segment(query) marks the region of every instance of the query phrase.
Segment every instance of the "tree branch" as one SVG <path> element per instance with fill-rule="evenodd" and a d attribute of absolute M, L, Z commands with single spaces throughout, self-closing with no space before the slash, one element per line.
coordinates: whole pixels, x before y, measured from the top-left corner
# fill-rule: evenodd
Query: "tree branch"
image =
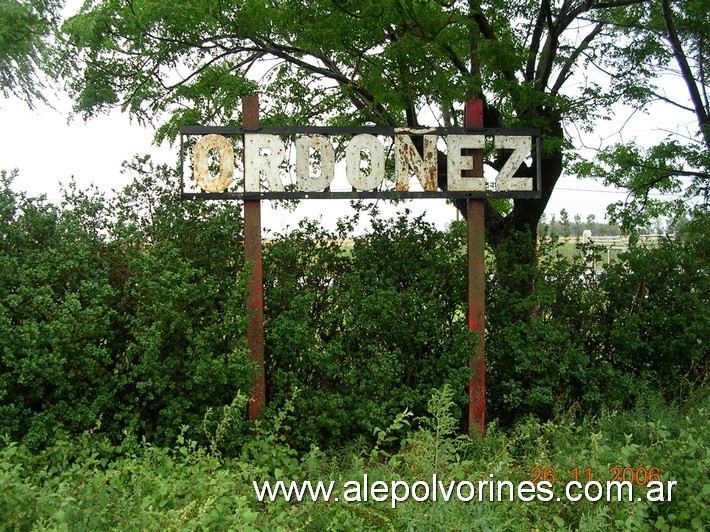
<path fill-rule="evenodd" d="M 525 80 L 529 82 L 534 81 L 535 69 L 535 60 L 539 51 L 540 45 L 545 24 L 548 3 L 546 0 L 542 0 L 531 39 L 528 59 L 525 70 Z"/>
<path fill-rule="evenodd" d="M 282 59 L 288 63 L 337 82 L 342 87 L 346 87 L 355 94 L 362 99 L 359 103 L 356 99 L 350 98 L 353 104 L 360 110 L 370 107 L 382 118 L 391 126 L 397 126 L 397 122 L 390 117 L 384 107 L 380 104 L 376 103 L 374 95 L 362 88 L 354 84 L 352 79 L 346 76 L 329 61 L 324 61 L 324 58 L 317 57 L 310 53 L 296 48 L 280 46 L 274 43 L 260 42 L 254 41 L 257 46 L 263 49 L 263 51 L 269 54 Z M 308 62 L 291 54 L 298 53 L 311 56 L 330 68 L 323 68 Z"/>
<path fill-rule="evenodd" d="M 561 89 L 568 77 L 572 68 L 579 57 L 589 46 L 591 42 L 604 28 L 604 23 L 599 22 L 592 31 L 588 34 L 574 51 L 566 60 L 558 76 L 556 81 L 551 90 L 551 95 L 556 95 Z"/>
<path fill-rule="evenodd" d="M 693 113 L 695 111 L 692 107 L 685 106 L 653 91 L 653 96 L 657 99 L 664 102 L 674 106 L 685 111 Z"/>
<path fill-rule="evenodd" d="M 443 43 L 442 48 L 449 56 L 452 61 L 454 65 L 464 77 L 470 76 L 470 72 L 465 64 L 448 43 Z"/>
<path fill-rule="evenodd" d="M 620 7 L 624 7 L 636 4 L 645 3 L 648 1 L 646 0 L 616 0 L 618 1 L 604 2 L 600 2 L 595 4 L 591 6 L 591 9 L 604 9 Z"/>
<path fill-rule="evenodd" d="M 695 108 L 695 112 L 706 146 L 710 149 L 710 119 L 703 104 L 701 97 L 695 82 L 695 78 L 689 65 L 675 26 L 673 13 L 669 0 L 662 0 L 661 6 L 663 18 L 665 22 L 668 34 L 667 38 L 673 50 L 674 55 L 679 66 L 684 80 L 687 86 L 691 100 Z"/>
<path fill-rule="evenodd" d="M 485 39 L 489 40 L 498 41 L 498 39 L 484 14 L 480 11 L 473 11 L 472 16 L 479 30 Z M 506 80 L 511 81 L 517 81 L 517 80 L 513 71 L 507 68 L 503 68 L 502 72 Z"/>

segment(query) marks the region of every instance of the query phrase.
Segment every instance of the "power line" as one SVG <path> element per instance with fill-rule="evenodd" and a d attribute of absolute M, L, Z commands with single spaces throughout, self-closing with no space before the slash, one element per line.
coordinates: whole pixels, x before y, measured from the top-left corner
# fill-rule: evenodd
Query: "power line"
<path fill-rule="evenodd" d="M 580 192 L 594 193 L 611 194 L 620 194 L 627 195 L 630 193 L 626 191 L 614 190 L 607 190 L 583 189 L 560 187 L 559 186 L 554 188 L 557 190 L 569 191 Z M 655 196 L 673 198 L 680 198 L 684 196 L 677 194 L 649 193 L 648 194 L 651 196 Z"/>

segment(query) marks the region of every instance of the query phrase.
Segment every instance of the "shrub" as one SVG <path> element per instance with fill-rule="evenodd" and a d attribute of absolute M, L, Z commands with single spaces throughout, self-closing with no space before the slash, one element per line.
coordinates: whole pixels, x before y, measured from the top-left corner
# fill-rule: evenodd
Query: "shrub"
<path fill-rule="evenodd" d="M 708 346 L 710 339 L 710 286 L 708 282 L 709 248 L 707 230 L 687 240 L 664 239 L 656 246 L 633 246 L 615 263 L 596 273 L 594 264 L 599 251 L 588 245 L 579 246 L 578 253 L 570 259 L 556 253 L 554 240 L 541 246 L 537 268 L 531 271 L 521 267 L 514 275 L 528 278 L 535 288 L 530 296 L 522 297 L 500 280 L 494 268 L 487 290 L 487 315 L 488 411 L 507 427 L 533 413 L 543 421 L 568 408 L 579 407 L 588 412 L 628 408 L 648 390 L 658 390 L 671 400 L 690 382 L 701 383 L 707 374 Z M 496 262 L 506 249 L 496 251 Z"/>
<path fill-rule="evenodd" d="M 119 439 L 124 430 L 162 442 L 172 441 L 183 423 L 198 429 L 206 408 L 227 405 L 237 390 L 250 388 L 249 372 L 244 345 L 243 260 L 236 249 L 241 239 L 241 217 L 238 207 L 179 202 L 173 173 L 140 160 L 127 169 L 138 174 L 137 180 L 113 199 L 69 188 L 61 209 L 10 191 L 11 176 L 3 175 L 0 211 L 2 215 L 0 265 L 0 431 L 38 447 L 52 440 L 57 432 L 82 433 L 102 418 L 104 430 Z"/>
<path fill-rule="evenodd" d="M 598 314 L 598 328 L 605 333 L 603 357 L 619 371 L 645 376 L 662 389 L 672 392 L 687 381 L 696 382 L 706 378 L 708 367 L 708 350 L 710 343 L 710 235 L 705 231 L 688 240 L 665 238 L 655 247 L 633 247 L 621 257 L 623 261 L 607 269 L 600 283 L 608 308 Z"/>
<path fill-rule="evenodd" d="M 137 179 L 114 197 L 69 187 L 63 205 L 55 206 L 11 192 L 11 176 L 3 174 L 0 192 L 0 432 L 38 448 L 48 443 L 59 433 L 79 434 L 101 420 L 102 428 L 117 442 L 125 431 L 159 443 L 172 442 L 185 424 L 187 437 L 202 438 L 203 414 L 213 410 L 216 420 L 240 389 L 246 394 L 252 385 L 244 341 L 246 323 L 241 211 L 238 204 L 179 201 L 175 173 L 141 158 L 126 167 Z M 477 339 L 467 328 L 465 228 L 460 223 L 443 232 L 406 211 L 384 219 L 374 207 L 359 206 L 353 216 L 341 220 L 333 231 L 308 220 L 264 245 L 266 379 L 269 402 L 265 420 L 294 396 L 295 426 L 291 444 L 297 448 L 340 446 L 363 438 L 372 440 L 374 432 L 407 407 L 421 417 L 431 391 L 449 384 L 463 429 L 470 355 Z M 586 412 L 626 408 L 654 387 L 672 398 L 686 381 L 702 381 L 707 371 L 709 332 L 708 243 L 707 224 L 692 222 L 697 229 L 687 239 L 667 240 L 652 248 L 632 247 L 619 263 L 595 274 L 595 248 L 586 246 L 571 258 L 557 254 L 554 242 L 541 246 L 536 267 L 512 261 L 530 236 L 510 239 L 487 256 L 487 416 L 507 429 L 532 415 L 543 422 L 566 410 L 579 408 Z M 222 447 L 236 453 L 247 437 L 249 427 L 241 411 L 222 438 Z M 366 235 L 355 235 L 355 227 L 366 216 L 372 229 Z"/>
<path fill-rule="evenodd" d="M 385 430 L 378 431 L 377 446 L 297 453 L 287 444 L 297 429 L 290 408 L 277 413 L 275 427 L 262 425 L 239 459 L 225 458 L 180 435 L 170 447 L 159 447 L 129 439 L 118 446 L 95 432 L 70 440 L 60 439 L 41 453 L 30 453 L 25 446 L 0 440 L 0 526 L 21 530 L 89 529 L 103 530 L 207 529 L 211 530 L 330 529 L 360 530 L 403 529 L 546 529 L 701 530 L 710 516 L 707 504 L 707 473 L 710 463 L 706 443 L 709 435 L 707 387 L 701 387 L 684 403 L 668 404 L 656 394 L 647 394 L 636 409 L 598 416 L 562 416 L 543 422 L 530 418 L 505 435 L 494 423 L 483 437 L 456 436 L 452 391 L 447 386 L 433 393 L 420 429 L 402 433 L 408 415 L 402 414 Z M 444 488 L 465 480 L 480 490 L 479 481 L 531 482 L 542 471 L 560 500 L 509 501 L 506 488 L 500 501 L 489 501 L 487 488 L 468 503 L 457 499 L 455 488 L 447 501 L 440 490 L 436 501 L 401 501 L 392 509 L 391 500 L 351 502 L 305 498 L 301 501 L 258 501 L 252 487 L 267 480 L 335 482 L 331 497 L 342 495 L 346 481 L 381 481 L 391 487 L 393 482 L 431 482 L 434 473 Z M 567 501 L 563 486 L 575 478 L 604 482 L 613 478 L 613 468 L 626 469 L 625 475 L 634 485 L 634 500 Z M 671 500 L 656 502 L 636 499 L 646 490 L 641 485 L 650 470 L 665 484 L 675 481 Z M 381 452 L 381 443 L 389 439 L 391 452 Z"/>
<path fill-rule="evenodd" d="M 357 218 L 342 221 L 338 232 L 328 232 L 309 221 L 267 246 L 265 251 L 266 313 L 266 346 L 268 385 L 272 399 L 277 406 L 296 386 L 300 391 L 296 403 L 299 430 L 296 436 L 298 444 L 307 448 L 312 441 L 323 445 L 345 442 L 385 424 L 407 405 L 416 413 L 423 413 L 429 392 L 447 382 L 457 391 L 456 401 L 462 409 L 466 399 L 464 388 L 467 381 L 470 340 L 465 321 L 465 262 L 460 235 L 438 231 L 420 217 L 411 219 L 406 212 L 391 219 L 383 219 L 374 211 L 371 215 L 372 231 L 365 236 L 354 237 L 351 245 L 342 245 L 349 239 Z"/>

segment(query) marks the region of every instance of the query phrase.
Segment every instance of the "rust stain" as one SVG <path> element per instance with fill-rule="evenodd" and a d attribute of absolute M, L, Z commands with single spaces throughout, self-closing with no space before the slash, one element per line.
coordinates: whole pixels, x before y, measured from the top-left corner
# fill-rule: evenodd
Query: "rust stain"
<path fill-rule="evenodd" d="M 402 134 L 416 134 L 420 135 L 429 133 L 429 134 L 438 132 L 436 128 L 415 128 L 399 127 L 394 129 L 395 133 Z"/>
<path fill-rule="evenodd" d="M 425 176 L 424 191 L 437 191 L 437 170 L 438 154 L 436 148 L 436 142 L 433 143 L 434 149 L 432 150 L 426 150 L 426 143 L 427 141 L 425 137 L 424 165 L 427 170 Z"/>
<path fill-rule="evenodd" d="M 423 156 L 420 155 L 410 137 L 400 135 L 395 137 L 395 154 L 396 192 L 405 192 L 409 191 L 409 172 L 411 168 L 425 191 L 437 191 L 437 153 L 435 136 L 425 135 L 423 139 Z"/>

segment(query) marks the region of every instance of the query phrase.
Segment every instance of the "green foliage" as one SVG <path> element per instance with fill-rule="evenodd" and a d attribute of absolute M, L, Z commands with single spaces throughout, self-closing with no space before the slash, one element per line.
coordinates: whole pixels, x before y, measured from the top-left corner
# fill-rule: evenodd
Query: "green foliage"
<path fill-rule="evenodd" d="M 101 419 L 102 429 L 116 442 L 126 431 L 159 443 L 174 441 L 183 425 L 188 437 L 208 443 L 211 453 L 238 454 L 249 437 L 243 408 L 232 400 L 250 388 L 250 368 L 245 351 L 244 266 L 241 249 L 241 214 L 238 208 L 177 200 L 169 172 L 139 158 L 125 168 L 138 178 L 114 198 L 70 186 L 61 208 L 11 192 L 11 177 L 4 174 L 0 205 L 2 236 L 0 240 L 0 431 L 37 449 L 63 434 L 79 434 Z M 309 221 L 264 245 L 267 389 L 269 401 L 265 422 L 277 423 L 274 412 L 291 404 L 295 427 L 282 454 L 286 457 L 315 445 L 328 449 L 357 442 L 372 444 L 383 458 L 391 451 L 381 429 L 407 408 L 418 420 L 429 409 L 425 397 L 445 386 L 457 407 L 455 419 L 464 420 L 471 348 L 477 340 L 467 328 L 465 248 L 462 223 L 442 232 L 405 212 L 384 220 L 373 207 L 362 207 L 331 232 Z M 535 269 L 514 248 L 509 257 L 503 244 L 488 260 L 487 327 L 488 416 L 508 428 L 532 415 L 543 421 L 571 408 L 588 412 L 631 406 L 654 386 L 671 398 L 689 382 L 701 382 L 707 370 L 709 288 L 707 280 L 708 246 L 706 225 L 698 215 L 687 224 L 683 239 L 661 241 L 656 247 L 632 247 L 620 261 L 599 272 L 595 265 L 597 250 L 587 245 L 574 257 L 558 254 L 553 240 L 543 240 Z M 366 214 L 372 227 L 366 235 L 353 236 L 354 228 Z M 520 235 L 523 249 L 531 236 Z"/>
<path fill-rule="evenodd" d="M 12 95 L 20 98 L 31 107 L 38 100 L 45 101 L 42 91 L 45 87 L 45 81 L 40 74 L 44 72 L 50 75 L 56 74 L 58 57 L 54 56 L 52 51 L 56 43 L 52 38 L 56 37 L 59 21 L 59 12 L 64 3 L 62 0 L 4 0 L 0 5 L 0 93 L 6 98 Z"/>
<path fill-rule="evenodd" d="M 446 427 L 454 404 L 446 387 L 433 394 L 421 429 L 412 431 L 388 460 L 368 460 L 369 451 L 341 450 L 328 453 L 316 451 L 290 456 L 288 472 L 282 468 L 290 408 L 277 414 L 282 423 L 270 430 L 262 426 L 256 440 L 280 443 L 282 451 L 274 452 L 270 445 L 255 446 L 239 459 L 220 457 L 179 434 L 171 447 L 159 447 L 129 439 L 118 445 L 91 431 L 72 441 L 60 440 L 41 453 L 32 453 L 24 446 L 4 440 L 0 449 L 0 522 L 4 528 L 22 530 L 88 529 L 95 530 L 161 530 L 168 529 L 255 530 L 287 529 L 314 530 L 489 529 L 660 530 L 699 530 L 710 517 L 707 503 L 708 442 L 710 427 L 707 418 L 710 405 L 707 387 L 698 388 L 686 402 L 669 404 L 654 394 L 646 394 L 642 403 L 628 412 L 587 417 L 564 416 L 542 423 L 531 418 L 506 435 L 492 423 L 484 437 L 459 437 L 434 427 Z M 452 482 L 509 481 L 516 483 L 533 480 L 541 471 L 561 500 L 509 501 L 506 489 L 500 502 L 486 500 L 459 501 L 454 490 L 449 500 L 403 501 L 392 508 L 391 500 L 354 502 L 317 500 L 258 502 L 252 485 L 268 479 L 335 481 L 338 490 L 351 480 L 374 482 L 432 482 L 433 472 L 445 488 Z M 568 501 L 564 495 L 565 484 L 576 477 L 583 483 L 590 477 L 601 482 L 612 479 L 616 467 L 637 476 L 653 469 L 664 484 L 675 481 L 671 499 L 659 502 L 635 499 L 647 490 L 637 483 L 634 487 L 634 500 Z"/>
<path fill-rule="evenodd" d="M 259 92 L 263 124 L 373 124 L 414 127 L 421 125 L 463 126 L 463 104 L 470 96 L 484 101 L 484 127 L 535 127 L 543 131 L 542 160 L 534 163 L 542 178 L 542 197 L 538 200 L 493 201 L 488 204 L 487 229 L 491 242 L 498 242 L 527 227 L 535 228 L 564 167 L 564 152 L 573 147 L 564 134 L 564 122 L 593 131 L 596 122 L 612 115 L 612 107 L 620 100 L 639 108 L 652 98 L 656 75 L 673 57 L 655 38 L 648 47 L 629 28 L 647 11 L 647 2 L 576 1 L 572 2 L 453 2 L 381 0 L 312 0 L 281 0 L 275 4 L 256 0 L 235 2 L 183 0 L 169 3 L 153 0 L 104 0 L 88 3 L 62 26 L 70 57 L 65 74 L 76 111 L 87 117 L 118 107 L 141 120 L 168 120 L 158 129 L 158 139 L 175 138 L 180 125 L 197 123 L 219 125 L 240 124 L 239 96 Z M 447 189 L 446 174 L 439 175 L 439 188 Z M 494 168 L 500 168 L 501 161 L 486 161 Z M 523 255 L 532 254 L 532 240 Z"/>
<path fill-rule="evenodd" d="M 372 231 L 345 244 L 358 218 L 342 221 L 337 232 L 328 232 L 309 221 L 265 247 L 266 349 L 268 388 L 276 405 L 296 386 L 301 390 L 295 405 L 299 420 L 298 444 L 307 448 L 310 443 L 345 442 L 360 434 L 370 434 L 408 405 L 417 414 L 423 413 L 428 392 L 448 382 L 457 390 L 457 401 L 462 408 L 465 403 L 464 386 L 468 379 L 469 335 L 465 319 L 465 256 L 459 234 L 439 232 L 420 218 L 411 219 L 405 213 L 384 221 L 373 211 Z"/>
<path fill-rule="evenodd" d="M 76 59 L 72 62 L 70 84 L 78 109 L 90 115 L 117 104 L 143 118 L 164 111 L 180 116 L 186 108 L 200 116 L 200 123 L 233 119 L 238 95 L 255 88 L 245 83 L 254 64 L 265 63 L 268 73 L 258 76 L 268 116 L 283 114 L 310 123 L 311 119 L 386 123 L 415 125 L 419 111 L 430 106 L 440 120 L 460 122 L 461 110 L 458 105 L 468 93 L 485 96 L 497 116 L 513 128 L 524 124 L 548 128 L 560 111 L 570 120 L 600 115 L 620 96 L 635 101 L 648 99 L 648 82 L 660 50 L 629 45 L 618 51 L 620 27 L 639 16 L 639 6 L 617 6 L 612 10 L 603 2 L 543 7 L 533 2 L 511 4 L 498 1 L 471 7 L 464 3 L 373 1 L 362 2 L 282 1 L 275 5 L 249 0 L 240 2 L 238 6 L 212 1 L 181 0 L 176 6 L 150 0 L 139 0 L 129 5 L 115 0 L 105 0 L 88 4 L 66 22 L 63 28 Z M 561 95 L 573 72 L 597 65 L 618 75 L 611 87 L 592 86 Z M 580 18 L 592 16 L 609 31 L 594 30 L 581 43 L 569 31 Z M 179 81 L 170 75 L 175 63 L 187 69 Z M 275 68 L 268 62 L 274 57 L 283 62 Z"/>
<path fill-rule="evenodd" d="M 144 445 L 124 450 L 99 437 L 49 449 L 50 456 L 33 457 L 27 451 L 12 444 L 5 445 L 0 456 L 1 480 L 3 491 L 14 495 L 3 500 L 0 520 L 8 527 L 21 530 L 31 526 L 37 530 L 60 529 L 92 529 L 155 530 L 173 527 L 197 528 L 215 530 L 248 529 L 259 515 L 249 507 L 246 497 L 238 493 L 242 487 L 240 476 L 226 469 L 192 442 L 180 438 L 173 448 Z M 21 460 L 38 464 L 34 479 L 21 476 L 20 469 L 13 467 L 13 460 Z M 55 464 L 57 460 L 64 460 L 68 465 L 49 474 L 41 469 L 42 464 Z"/>
<path fill-rule="evenodd" d="M 629 189 L 629 196 L 624 200 L 610 205 L 607 210 L 612 221 L 619 224 L 624 231 L 629 232 L 646 225 L 654 218 L 664 216 L 677 219 L 695 210 L 701 212 L 706 206 L 710 176 L 710 152 L 706 145 L 682 143 L 670 138 L 665 141 L 648 149 L 643 149 L 633 142 L 611 146 L 600 151 L 594 161 L 580 162 L 574 165 L 574 171 L 578 176 L 602 179 L 605 185 Z M 671 201 L 662 195 L 676 195 L 678 199 Z M 702 201 L 698 205 L 694 200 Z"/>
<path fill-rule="evenodd" d="M 237 389 L 249 389 L 249 369 L 244 348 L 243 265 L 231 249 L 240 240 L 241 218 L 238 209 L 195 203 L 182 203 L 176 199 L 174 174 L 141 160 L 127 170 L 138 172 L 138 179 L 114 198 L 68 189 L 62 209 L 11 192 L 10 178 L 3 173 L 0 275 L 0 431 L 40 447 L 53 439 L 56 433 L 81 433 L 102 417 L 104 429 L 116 439 L 124 430 L 165 442 L 173 440 L 180 425 L 187 424 L 197 430 L 207 407 L 219 408 L 229 403 Z"/>
<path fill-rule="evenodd" d="M 296 409 L 300 430 L 293 442 L 304 449 L 314 442 L 326 446 L 369 434 L 408 406 L 419 417 L 427 409 L 421 397 L 449 382 L 462 415 L 467 400 L 463 393 L 471 342 L 466 331 L 464 247 L 460 225 L 442 234 L 416 219 L 400 217 L 388 221 L 374 217 L 372 233 L 346 244 L 353 220 L 343 221 L 336 233 L 330 233 L 309 222 L 271 243 L 266 250 L 268 387 L 277 406 L 295 385 L 301 390 Z M 698 220 L 695 236 L 684 240 L 663 240 L 657 247 L 634 247 L 617 263 L 598 271 L 599 250 L 586 244 L 572 258 L 559 253 L 554 240 L 540 246 L 538 267 L 516 261 L 518 249 L 508 259 L 502 246 L 497 250 L 487 285 L 487 327 L 488 415 L 508 427 L 532 414 L 544 420 L 573 407 L 586 412 L 629 407 L 649 388 L 657 388 L 671 397 L 688 381 L 700 381 L 707 368 L 708 323 L 707 232 Z M 523 247 L 530 236 L 520 235 Z"/>
<path fill-rule="evenodd" d="M 656 247 L 633 247 L 616 262 L 597 273 L 595 266 L 600 251 L 589 245 L 580 246 L 580 252 L 572 259 L 556 253 L 554 242 L 541 244 L 539 266 L 535 271 L 524 265 L 512 270 L 513 278 L 500 279 L 497 268 L 488 286 L 487 313 L 488 412 L 507 426 L 532 413 L 544 420 L 563 410 L 581 406 L 584 411 L 630 407 L 649 385 L 673 397 L 686 381 L 701 382 L 707 369 L 710 289 L 707 280 L 708 248 L 706 226 L 686 240 L 663 239 Z M 523 282 L 533 283 L 535 289 L 530 297 L 524 298 L 508 287 Z M 502 249 L 495 260 L 506 260 Z M 506 266 L 503 273 L 510 275 L 511 269 Z"/>
<path fill-rule="evenodd" d="M 638 109 L 645 109 L 649 101 L 662 101 L 670 106 L 669 112 L 681 112 L 692 118 L 696 127 L 688 128 L 688 133 L 672 133 L 663 141 L 646 149 L 639 147 L 634 141 L 606 146 L 591 160 L 572 165 L 573 171 L 582 177 L 599 178 L 606 184 L 625 188 L 630 192 L 626 200 L 614 203 L 607 209 L 612 218 L 628 231 L 644 225 L 652 218 L 661 215 L 678 217 L 699 204 L 706 210 L 710 177 L 710 104 L 707 97 L 709 84 L 707 76 L 708 61 L 707 38 L 710 28 L 707 15 L 708 7 L 706 0 L 656 0 L 643 2 L 632 8 L 633 16 L 620 19 L 615 31 L 619 43 L 628 43 L 611 53 L 633 70 L 640 65 L 647 83 L 636 84 L 632 81 L 627 92 L 639 103 Z M 673 90 L 665 86 L 665 80 L 679 77 L 684 81 L 685 89 Z M 629 83 L 620 76 L 611 83 Z M 676 199 L 669 199 L 670 194 L 678 195 Z"/>
<path fill-rule="evenodd" d="M 600 287 L 608 304 L 596 316 L 599 334 L 594 338 L 603 350 L 609 364 L 626 373 L 645 375 L 664 389 L 671 389 L 687 379 L 695 383 L 707 374 L 708 350 L 710 339 L 710 285 L 708 281 L 710 258 L 710 243 L 707 230 L 703 231 L 686 240 L 663 240 L 657 248 L 633 247 L 621 257 L 624 261 L 610 267 L 600 281 Z"/>

